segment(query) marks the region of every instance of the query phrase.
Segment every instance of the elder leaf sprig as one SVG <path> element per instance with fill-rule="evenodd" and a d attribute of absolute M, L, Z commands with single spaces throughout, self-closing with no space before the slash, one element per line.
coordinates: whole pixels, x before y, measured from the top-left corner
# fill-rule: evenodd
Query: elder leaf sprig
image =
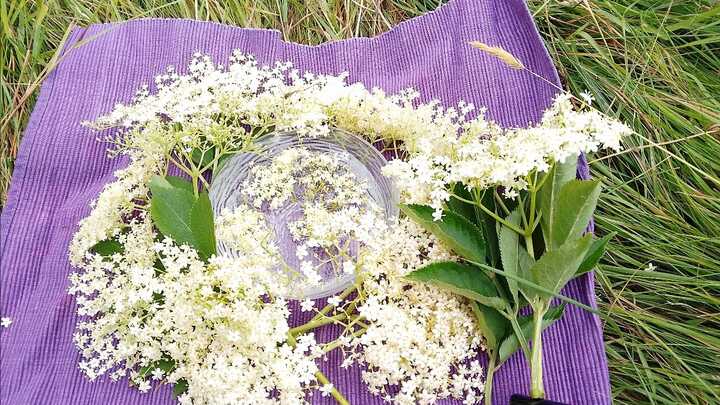
<path fill-rule="evenodd" d="M 599 239 L 585 233 L 600 194 L 600 181 L 575 179 L 576 155 L 563 162 L 557 162 L 545 173 L 533 172 L 526 176 L 527 188 L 514 199 L 503 197 L 498 189 L 472 190 L 452 196 L 439 221 L 433 219 L 433 207 L 418 205 L 403 205 L 402 211 L 434 235 L 463 260 L 433 263 L 406 275 L 408 279 L 432 284 L 471 299 L 478 325 L 485 339 L 489 357 L 489 365 L 485 391 L 487 404 L 491 399 L 492 373 L 517 350 L 521 350 L 530 363 L 531 373 L 530 397 L 544 398 L 542 355 L 542 331 L 562 317 L 567 302 L 592 310 L 585 305 L 560 294 L 562 288 L 573 278 L 594 268 L 612 235 Z M 519 310 L 528 305 L 532 310 L 532 316 L 519 316 Z M 552 307 L 551 301 L 556 298 L 565 301 Z"/>

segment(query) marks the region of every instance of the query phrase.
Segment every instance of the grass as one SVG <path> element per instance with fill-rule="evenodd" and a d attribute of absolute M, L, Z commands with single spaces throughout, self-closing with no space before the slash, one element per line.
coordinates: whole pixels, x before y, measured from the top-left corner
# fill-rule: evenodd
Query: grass
<path fill-rule="evenodd" d="M 566 87 L 576 93 L 587 89 L 596 95 L 598 108 L 624 120 L 639 133 L 623 154 L 603 157 L 593 165 L 594 175 L 603 179 L 606 190 L 596 219 L 601 232 L 617 231 L 610 253 L 596 274 L 614 399 L 616 404 L 720 404 L 720 2 L 692 0 L 594 0 L 557 2 L 536 0 L 528 2 Z M 53 57 L 69 26 L 153 16 L 207 19 L 240 26 L 277 28 L 291 41 L 313 43 L 350 37 L 376 35 L 403 20 L 437 8 L 441 0 L 344 1 L 338 0 L 319 1 L 283 0 L 239 1 L 222 7 L 219 2 L 101 1 L 97 0 L 36 2 L 0 0 L 1 57 L 0 116 L 0 201 L 4 201 L 20 139 L 40 83 L 54 62 Z"/>

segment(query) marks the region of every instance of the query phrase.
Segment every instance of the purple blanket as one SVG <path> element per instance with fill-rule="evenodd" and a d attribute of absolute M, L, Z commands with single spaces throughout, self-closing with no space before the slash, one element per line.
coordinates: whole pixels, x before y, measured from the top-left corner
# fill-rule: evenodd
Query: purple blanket
<path fill-rule="evenodd" d="M 21 144 L 7 204 L 2 213 L 0 240 L 1 268 L 0 315 L 14 320 L 10 328 L 0 328 L 0 404 L 172 404 L 169 386 L 141 394 L 124 382 L 112 383 L 106 378 L 90 384 L 77 368 L 78 357 L 71 339 L 76 319 L 74 299 L 67 294 L 69 267 L 66 249 L 80 219 L 89 213 L 89 203 L 112 178 L 112 172 L 128 163 L 122 159 L 108 160 L 104 152 L 107 146 L 97 141 L 97 134 L 79 124 L 110 110 L 118 100 L 127 101 L 142 84 L 148 83 L 169 64 L 183 71 L 193 52 L 202 51 L 223 62 L 235 48 L 255 55 L 262 64 L 287 59 L 301 70 L 337 74 L 348 70 L 350 82 L 358 81 L 393 92 L 410 86 L 420 90 L 425 100 L 436 98 L 447 105 L 462 100 L 488 107 L 489 117 L 505 125 L 525 125 L 538 119 L 542 110 L 547 107 L 556 90 L 526 72 L 509 69 L 500 62 L 467 45 L 471 39 L 502 47 L 518 57 L 529 69 L 558 84 L 557 74 L 536 30 L 523 0 L 454 0 L 436 11 L 414 19 L 376 38 L 359 38 L 313 46 L 284 43 L 277 31 L 242 29 L 217 24 L 185 20 L 140 20 L 117 24 L 102 24 L 72 31 L 62 62 L 45 81 Z M 610 404 L 608 374 L 599 318 L 574 307 L 569 307 L 564 318 L 545 332 L 546 391 L 550 398 L 574 404 Z M 336 351 L 322 367 L 353 404 L 379 404 L 383 401 L 367 393 L 360 380 L 360 369 L 339 370 L 340 356 Z M 524 359 L 516 354 L 495 376 L 494 404 L 507 404 L 511 393 L 528 391 L 529 381 Z M 591 275 L 570 283 L 563 293 L 594 306 Z M 331 399 L 314 395 L 313 403 L 332 403 Z"/>

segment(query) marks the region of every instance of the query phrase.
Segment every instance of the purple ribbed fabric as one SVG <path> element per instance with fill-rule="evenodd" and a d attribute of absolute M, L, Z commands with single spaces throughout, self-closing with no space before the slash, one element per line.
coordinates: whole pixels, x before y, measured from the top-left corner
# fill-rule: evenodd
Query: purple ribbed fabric
<path fill-rule="evenodd" d="M 97 134 L 79 124 L 110 110 L 118 100 L 127 101 L 142 84 L 148 83 L 168 65 L 175 65 L 181 72 L 193 52 L 202 51 L 224 62 L 234 48 L 254 54 L 262 64 L 287 59 L 301 70 L 337 74 L 348 70 L 350 82 L 358 81 L 393 92 L 410 86 L 419 90 L 426 101 L 435 97 L 448 106 L 462 99 L 488 108 L 490 117 L 505 125 L 524 125 L 537 120 L 556 90 L 526 72 L 513 70 L 467 45 L 467 41 L 476 40 L 506 48 L 532 70 L 556 84 L 559 80 L 523 0 L 455 0 L 433 12 L 409 21 L 374 39 L 360 38 L 312 46 L 284 43 L 277 31 L 234 28 L 218 24 L 184 20 L 140 20 L 117 24 L 102 24 L 72 31 L 62 62 L 45 81 L 20 147 L 7 204 L 0 221 L 1 285 L 0 314 L 13 318 L 11 327 L 0 330 L 0 404 L 172 404 L 169 386 L 142 395 L 124 382 L 112 383 L 105 378 L 91 384 L 82 376 L 77 366 L 78 356 L 71 340 L 76 318 L 74 300 L 66 292 L 70 270 L 66 249 L 79 220 L 89 213 L 89 203 L 112 178 L 112 172 L 128 163 L 124 159 L 107 160 L 104 151 L 107 146 L 97 141 Z M 610 404 L 608 375 L 599 318 L 574 307 L 568 307 L 565 317 L 545 333 L 546 386 L 549 398 L 575 404 Z M 353 404 L 379 404 L 383 401 L 369 394 L 360 381 L 360 369 L 339 370 L 340 355 L 335 351 L 322 366 L 336 386 L 342 390 Z M 506 404 L 513 392 L 527 393 L 529 382 L 525 361 L 517 354 L 495 375 L 494 404 Z M 593 282 L 589 275 L 571 283 L 564 293 L 594 306 Z M 331 399 L 314 395 L 313 403 L 333 403 Z M 332 329 L 320 331 L 321 339 L 331 336 Z"/>

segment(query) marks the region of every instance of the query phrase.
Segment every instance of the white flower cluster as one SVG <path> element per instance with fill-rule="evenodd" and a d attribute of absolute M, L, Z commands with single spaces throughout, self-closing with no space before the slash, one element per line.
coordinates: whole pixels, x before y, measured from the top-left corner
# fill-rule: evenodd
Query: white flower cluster
<path fill-rule="evenodd" d="M 363 276 L 363 292 L 367 297 L 358 308 L 359 312 L 369 323 L 367 330 L 348 344 L 357 350 L 348 356 L 348 361 L 357 361 L 364 366 L 363 379 L 372 393 L 382 395 L 385 400 L 398 404 L 431 404 L 440 399 L 455 398 L 470 404 L 480 400 L 483 387 L 482 368 L 476 357 L 481 347 L 482 338 L 478 334 L 473 314 L 465 300 L 426 284 L 410 283 L 402 277 L 429 262 L 452 259 L 449 253 L 443 249 L 437 240 L 408 219 L 403 219 L 399 226 L 387 229 L 383 235 L 367 243 L 360 265 Z"/>
<path fill-rule="evenodd" d="M 239 227 L 226 226 L 238 217 L 219 218 L 220 228 L 219 237 L 236 239 L 239 235 L 248 245 L 240 244 L 242 255 L 234 258 L 212 257 L 207 264 L 198 258 L 196 251 L 185 245 L 179 247 L 167 238 L 159 242 L 148 217 L 144 215 L 133 220 L 117 238 L 124 250 L 110 256 L 88 253 L 79 264 L 80 270 L 71 275 L 70 293 L 75 295 L 81 317 L 74 340 L 83 357 L 79 367 L 91 380 L 107 373 L 115 380 L 127 376 L 143 391 L 150 390 L 152 382 L 186 383 L 189 390 L 179 398 L 181 403 L 206 404 L 247 403 L 303 403 L 307 389 L 317 386 L 314 374 L 318 368 L 313 360 L 323 354 L 311 334 L 300 336 L 294 346 L 288 343 L 288 311 L 285 300 L 277 298 L 278 286 L 268 268 L 277 264 L 271 250 L 259 249 L 248 234 L 242 235 L 247 219 Z M 252 225 L 256 232 L 266 232 L 259 221 Z"/>
<path fill-rule="evenodd" d="M 117 104 L 111 113 L 87 124 L 97 128 L 119 127 L 124 128 L 116 142 L 121 153 L 129 149 L 144 149 L 149 142 L 162 143 L 166 150 L 188 150 L 203 145 L 216 145 L 223 149 L 240 148 L 247 145 L 258 133 L 271 129 L 279 131 L 294 130 L 314 135 L 323 134 L 330 127 L 338 127 L 367 138 L 370 142 L 383 141 L 389 148 L 397 140 L 405 150 L 444 154 L 448 151 L 447 139 L 449 134 L 456 134 L 465 126 L 465 116 L 475 107 L 462 102 L 456 107 L 445 108 L 437 101 L 416 105 L 419 94 L 411 89 L 390 96 L 379 88 L 367 89 L 360 83 L 349 84 L 345 83 L 346 73 L 336 76 L 297 72 L 289 63 L 276 63 L 273 67 L 259 66 L 254 57 L 235 51 L 228 66 L 217 65 L 207 56 L 196 54 L 190 64 L 188 74 L 179 74 L 172 68 L 156 79 L 156 91 L 151 93 L 146 87 L 140 91 L 130 104 Z"/>
<path fill-rule="evenodd" d="M 466 118 L 475 106 L 461 102 L 457 107 L 443 108 L 437 100 L 417 105 L 418 93 L 410 89 L 389 96 L 379 89 L 366 89 L 361 83 L 347 84 L 344 76 L 301 74 L 286 63 L 278 63 L 273 67 L 260 67 L 252 56 L 235 52 L 228 67 L 213 64 L 209 57 L 197 54 L 190 65 L 189 75 L 180 75 L 171 69 L 157 80 L 158 91 L 152 94 L 145 90 L 129 105 L 119 105 L 108 115 L 97 120 L 96 126 L 125 126 L 142 129 L 124 133 L 121 148 L 144 148 L 149 141 L 157 143 L 156 127 L 181 122 L 183 129 L 165 137 L 166 148 L 193 148 L 203 141 L 219 145 L 243 145 L 252 140 L 252 131 L 248 133 L 246 127 L 296 131 L 315 135 L 325 133 L 331 125 L 365 137 L 371 142 L 382 141 L 387 148 L 399 148 L 408 153 L 408 160 L 394 160 L 384 173 L 396 181 L 405 202 L 432 205 L 437 218 L 441 217 L 443 203 L 449 199 L 448 187 L 457 183 L 478 189 L 502 185 L 508 197 L 513 197 L 526 186 L 525 176 L 534 171 L 543 172 L 553 163 L 576 155 L 606 148 L 616 150 L 620 148 L 620 139 L 631 132 L 627 126 L 592 109 L 575 110 L 568 94 L 559 96 L 538 125 L 528 128 L 505 129 L 485 118 L 483 109 L 474 119 Z"/>
<path fill-rule="evenodd" d="M 269 209 L 277 209 L 286 204 L 290 200 L 317 203 L 321 203 L 328 207 L 340 207 L 348 205 L 360 205 L 365 203 L 366 185 L 362 182 L 342 163 L 343 159 L 335 153 L 322 153 L 301 147 L 292 147 L 284 150 L 272 159 L 271 164 L 255 166 L 251 169 L 249 178 L 244 182 L 242 194 L 257 208 L 262 208 L 266 203 Z"/>
<path fill-rule="evenodd" d="M 147 184 L 151 176 L 160 170 L 163 161 L 162 157 L 152 153 L 133 152 L 132 156 L 134 159 L 127 168 L 116 171 L 115 175 L 117 180 L 106 185 L 93 204 L 91 213 L 80 222 L 79 229 L 74 235 L 70 245 L 70 260 L 75 265 L 79 265 L 87 252 L 97 243 L 101 241 L 117 235 L 126 225 L 126 221 L 132 214 L 135 209 L 135 200 L 146 196 L 148 192 Z"/>
<path fill-rule="evenodd" d="M 420 150 L 410 154 L 407 160 L 396 159 L 384 168 L 384 174 L 394 179 L 401 189 L 404 202 L 429 205 L 435 209 L 435 219 L 441 218 L 443 206 L 451 196 L 449 191 L 453 185 L 460 183 L 471 189 L 482 190 L 498 186 L 503 187 L 506 197 L 513 198 L 527 186 L 526 176 L 534 172 L 545 172 L 556 162 L 562 162 L 569 158 L 574 158 L 581 153 L 589 153 L 606 148 L 614 150 L 620 149 L 620 139 L 632 131 L 622 123 L 605 117 L 596 110 L 574 111 L 569 95 L 561 95 L 556 98 L 551 108 L 545 112 L 541 121 L 536 127 L 504 129 L 479 117 L 465 124 L 460 134 L 450 134 L 448 139 L 442 143 L 446 148 L 429 151 Z"/>

